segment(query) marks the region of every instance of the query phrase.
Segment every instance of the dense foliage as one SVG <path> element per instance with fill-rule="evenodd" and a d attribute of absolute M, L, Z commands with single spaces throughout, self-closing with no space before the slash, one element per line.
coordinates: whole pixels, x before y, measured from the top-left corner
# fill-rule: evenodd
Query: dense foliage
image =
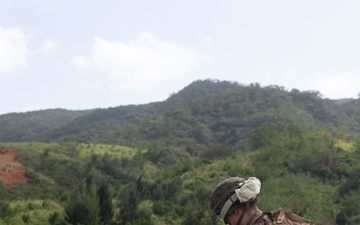
<path fill-rule="evenodd" d="M 40 137 L 57 128 L 59 128 L 79 117 L 81 117 L 93 111 L 93 110 L 72 111 L 61 109 L 48 109 L 50 110 L 45 110 L 22 113 L 13 113 L 2 115 L 0 115 L 0 141 L 14 142 L 23 141 L 32 141 Z"/>
<path fill-rule="evenodd" d="M 336 100 L 322 99 L 320 93 L 315 91 L 300 91 L 295 89 L 288 91 L 279 86 L 272 86 L 262 87 L 258 84 L 253 84 L 246 86 L 234 82 L 205 80 L 194 82 L 177 93 L 170 96 L 166 101 L 140 105 L 133 105 L 87 111 L 69 111 L 49 110 L 19 114 L 12 114 L 0 115 L 0 124 L 2 128 L 0 134 L 0 141 L 7 142 L 35 141 L 50 142 L 69 141 L 73 142 L 118 144 L 135 147 L 153 140 L 178 140 L 190 138 L 198 143 L 208 145 L 212 143 L 227 143 L 235 146 L 239 145 L 249 131 L 262 124 L 276 121 L 290 123 L 290 122 L 331 129 L 345 128 L 352 133 L 360 132 L 360 99 Z M 67 115 L 67 120 L 63 119 Z"/>
<path fill-rule="evenodd" d="M 244 149 L 229 149 L 227 145 L 212 146 L 205 149 L 206 154 L 195 156 L 182 147 L 170 146 L 158 142 L 146 149 L 121 148 L 114 146 L 83 144 L 1 143 L 2 146 L 14 146 L 17 150 L 18 158 L 26 169 L 31 181 L 9 187 L 1 186 L 0 191 L 2 196 L 0 221 L 21 220 L 26 224 L 189 224 L 221 224 L 220 220 L 212 215 L 208 205 L 208 196 L 214 186 L 223 179 L 232 176 L 240 175 L 245 177 L 256 176 L 262 180 L 263 186 L 259 199 L 259 207 L 266 211 L 281 207 L 289 209 L 299 214 L 325 224 L 358 224 L 358 207 L 354 207 L 360 195 L 359 184 L 360 141 L 359 137 L 352 136 L 350 141 L 347 133 L 307 128 L 297 124 L 271 123 L 252 130 L 247 137 Z M 32 201 L 19 204 L 19 199 L 33 200 L 42 203 L 37 208 Z M 33 211 L 48 209 L 45 215 Z M 228 149 L 226 155 L 218 154 L 223 149 Z"/>
<path fill-rule="evenodd" d="M 0 135 L 0 147 L 11 147 L 16 149 L 16 158 L 25 169 L 28 182 L 8 186 L 0 182 L 0 224 L 16 224 L 61 225 L 78 224 L 159 225 L 172 224 L 193 225 L 218 225 L 223 223 L 209 210 L 208 198 L 211 191 L 220 181 L 231 176 L 256 176 L 262 180 L 262 189 L 258 200 L 260 208 L 265 211 L 274 210 L 281 207 L 323 224 L 353 225 L 359 224 L 360 172 L 360 103 L 359 99 L 340 102 L 321 98 L 320 94 L 314 91 L 302 92 L 295 90 L 287 91 L 277 86 L 261 87 L 257 84 L 246 86 L 235 83 L 206 80 L 195 82 L 163 102 L 134 106 L 126 106 L 82 112 L 58 121 L 49 110 L 39 117 L 33 126 L 45 123 L 47 134 L 34 130 L 21 129 L 32 124 L 25 113 L 15 126 L 11 115 L 0 115 L 0 121 L 4 126 Z M 53 119 L 49 125 L 42 116 Z M 23 132 L 23 136 L 15 136 Z"/>

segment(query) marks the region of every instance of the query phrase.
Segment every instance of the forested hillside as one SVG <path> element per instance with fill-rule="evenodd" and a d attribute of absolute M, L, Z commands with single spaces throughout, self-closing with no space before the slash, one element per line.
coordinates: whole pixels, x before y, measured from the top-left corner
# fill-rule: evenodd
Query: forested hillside
<path fill-rule="evenodd" d="M 50 110 L 45 110 L 29 112 L 25 113 L 13 113 L 2 115 L 0 115 L 0 141 L 32 141 L 40 137 L 57 128 L 59 128 L 72 121 L 76 118 L 83 116 L 91 112 L 93 110 L 73 111 L 61 109 L 48 109 Z"/>
<path fill-rule="evenodd" d="M 360 223 L 360 176 L 360 101 L 351 99 L 343 102 L 321 98 L 317 91 L 301 92 L 297 90 L 288 91 L 278 86 L 262 87 L 257 84 L 246 86 L 232 82 L 204 80 L 196 81 L 163 102 L 84 111 L 50 125 L 40 115 L 34 126 L 44 123 L 48 132 L 34 131 L 27 133 L 26 126 L 31 126 L 31 120 L 27 117 L 30 113 L 21 114 L 23 118 L 14 117 L 19 123 L 11 123 L 13 114 L 0 115 L 0 123 L 5 125 L 1 131 L 3 135 L 8 131 L 23 133 L 24 136 L 0 136 L 0 224 L 30 224 L 57 225 L 75 224 L 98 225 L 103 224 L 136 225 L 194 224 L 207 225 L 218 225 L 223 223 L 210 211 L 208 199 L 210 192 L 220 181 L 231 176 L 257 176 L 262 182 L 262 189 L 259 198 L 259 207 L 265 211 L 282 207 L 322 224 L 354 225 Z"/>
<path fill-rule="evenodd" d="M 19 114 L 9 114 L 0 116 L 0 123 L 2 127 L 0 135 L 0 141 L 42 141 L 46 142 L 57 141 L 67 141 L 131 145 L 159 139 L 169 139 L 194 138 L 196 142 L 204 144 L 215 143 L 228 143 L 236 146 L 244 138 L 248 131 L 262 124 L 270 122 L 291 122 L 305 124 L 306 126 L 333 129 L 343 128 L 351 133 L 360 132 L 360 99 L 346 101 L 323 99 L 317 91 L 305 91 L 301 92 L 295 89 L 289 91 L 282 87 L 276 86 L 262 87 L 258 84 L 252 84 L 247 86 L 232 82 L 222 81 L 205 80 L 203 81 L 196 81 L 170 97 L 166 101 L 139 105 L 119 106 L 119 107 L 81 112 L 73 111 L 61 111 L 62 117 L 67 116 L 67 120 L 60 119 L 58 111 L 36 112 L 39 116 L 34 120 L 34 112 Z"/>

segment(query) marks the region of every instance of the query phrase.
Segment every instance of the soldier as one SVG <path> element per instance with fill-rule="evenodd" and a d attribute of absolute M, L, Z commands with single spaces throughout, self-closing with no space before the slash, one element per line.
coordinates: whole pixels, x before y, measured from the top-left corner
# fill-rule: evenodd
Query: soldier
<path fill-rule="evenodd" d="M 262 212 L 257 205 L 257 196 L 260 192 L 261 184 L 260 180 L 254 177 L 246 179 L 239 177 L 232 177 L 223 181 L 211 192 L 210 199 L 210 207 L 216 215 L 219 215 L 222 220 L 227 224 L 234 225 L 265 225 L 269 224 L 300 225 L 314 225 L 312 220 L 305 219 L 287 210 L 281 209 L 269 212 Z"/>

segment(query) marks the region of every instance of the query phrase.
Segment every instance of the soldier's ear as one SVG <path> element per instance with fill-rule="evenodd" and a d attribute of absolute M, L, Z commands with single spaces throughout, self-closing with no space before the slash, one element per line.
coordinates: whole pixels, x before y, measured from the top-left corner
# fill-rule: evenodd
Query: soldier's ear
<path fill-rule="evenodd" d="M 227 216 L 227 220 L 230 224 L 234 224 L 233 221 L 237 221 L 240 216 L 242 211 L 241 212 L 241 208 L 237 208 Z"/>

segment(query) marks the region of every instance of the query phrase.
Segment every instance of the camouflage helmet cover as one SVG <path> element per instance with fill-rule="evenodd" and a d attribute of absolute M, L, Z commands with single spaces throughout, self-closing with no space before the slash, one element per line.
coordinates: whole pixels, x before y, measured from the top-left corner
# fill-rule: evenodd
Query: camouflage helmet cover
<path fill-rule="evenodd" d="M 246 180 L 244 178 L 238 177 L 232 177 L 225 180 L 218 184 L 216 188 L 211 192 L 209 200 L 210 202 L 210 207 L 213 212 L 217 215 L 220 215 L 221 210 L 223 207 L 226 201 L 234 194 L 235 190 L 243 186 Z"/>

